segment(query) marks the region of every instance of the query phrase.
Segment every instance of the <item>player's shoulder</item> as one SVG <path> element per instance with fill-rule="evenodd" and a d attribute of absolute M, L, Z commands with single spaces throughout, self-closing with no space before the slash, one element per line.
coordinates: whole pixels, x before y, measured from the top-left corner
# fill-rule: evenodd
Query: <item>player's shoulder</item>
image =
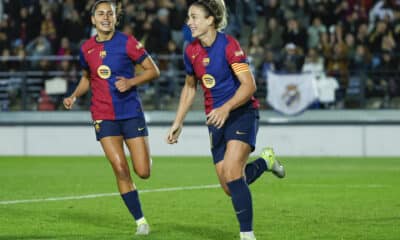
<path fill-rule="evenodd" d="M 228 45 L 240 45 L 238 40 L 234 37 L 231 35 L 224 33 L 223 34 L 223 35 L 226 40 Z"/>
<path fill-rule="evenodd" d="M 83 52 L 87 51 L 91 49 L 96 45 L 96 41 L 95 36 L 93 36 L 91 37 L 82 43 L 81 48 L 81 49 Z"/>
<path fill-rule="evenodd" d="M 185 54 L 190 55 L 194 54 L 195 53 L 199 53 L 203 47 L 201 45 L 200 40 L 196 39 L 190 43 L 186 45 L 185 50 Z"/>

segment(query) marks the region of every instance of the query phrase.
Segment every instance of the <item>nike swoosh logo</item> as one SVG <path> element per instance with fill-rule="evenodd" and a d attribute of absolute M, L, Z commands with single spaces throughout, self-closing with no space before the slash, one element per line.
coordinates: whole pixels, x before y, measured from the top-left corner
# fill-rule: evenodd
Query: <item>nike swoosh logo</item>
<path fill-rule="evenodd" d="M 146 128 L 142 127 L 144 128 L 138 128 L 138 131 L 142 131 Z"/>
<path fill-rule="evenodd" d="M 238 215 L 246 211 L 246 209 L 242 209 L 244 210 L 237 211 L 236 214 Z"/>
<path fill-rule="evenodd" d="M 236 131 L 236 134 L 239 135 L 243 135 L 248 134 L 246 132 L 238 131 Z"/>

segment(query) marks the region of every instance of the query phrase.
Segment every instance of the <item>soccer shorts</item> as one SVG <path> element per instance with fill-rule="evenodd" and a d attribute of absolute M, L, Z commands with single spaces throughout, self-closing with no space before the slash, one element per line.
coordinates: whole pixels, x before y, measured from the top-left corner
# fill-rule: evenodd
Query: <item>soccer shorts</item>
<path fill-rule="evenodd" d="M 244 108 L 246 109 L 238 109 L 231 112 L 230 115 L 222 128 L 219 129 L 214 126 L 208 126 L 209 133 L 210 139 L 211 150 L 213 158 L 214 164 L 216 164 L 220 161 L 223 160 L 226 149 L 227 142 L 230 140 L 239 140 L 246 143 L 250 145 L 252 151 L 254 151 L 256 142 L 256 138 L 259 126 L 259 114 L 258 110 L 254 109 Z"/>
<path fill-rule="evenodd" d="M 146 123 L 144 117 L 139 117 L 137 118 L 133 118 L 121 120 L 97 120 L 93 122 L 94 128 L 95 128 L 96 136 L 97 141 L 104 137 L 111 136 L 123 136 L 124 139 L 128 139 L 137 137 L 148 136 L 148 131 Z"/>

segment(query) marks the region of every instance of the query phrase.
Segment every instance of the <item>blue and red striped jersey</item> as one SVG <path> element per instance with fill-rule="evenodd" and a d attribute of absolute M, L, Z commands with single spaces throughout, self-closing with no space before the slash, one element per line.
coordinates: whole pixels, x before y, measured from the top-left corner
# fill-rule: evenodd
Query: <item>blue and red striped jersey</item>
<path fill-rule="evenodd" d="M 204 92 L 204 101 L 206 115 L 215 108 L 220 107 L 232 97 L 240 86 L 240 82 L 234 73 L 232 65 L 236 63 L 243 63 L 248 64 L 248 59 L 237 40 L 231 36 L 223 33 L 218 32 L 214 43 L 209 47 L 203 47 L 198 39 L 195 40 L 186 47 L 184 55 L 184 60 L 186 73 L 193 76 L 200 82 Z M 243 107 L 247 107 L 257 109 L 259 108 L 259 102 L 255 97 L 251 97 L 250 102 Z"/>
<path fill-rule="evenodd" d="M 93 120 L 119 120 L 143 116 L 143 112 L 141 102 L 136 87 L 134 87 L 128 91 L 123 93 L 119 92 L 115 85 L 117 75 L 127 78 L 131 78 L 135 76 L 135 65 L 141 63 L 148 55 L 142 44 L 136 40 L 133 36 L 119 32 L 115 32 L 111 40 L 99 42 L 93 37 L 84 42 L 80 50 L 80 62 L 83 68 L 89 71 L 90 75 L 90 81 L 92 93 L 91 106 L 90 108 Z"/>

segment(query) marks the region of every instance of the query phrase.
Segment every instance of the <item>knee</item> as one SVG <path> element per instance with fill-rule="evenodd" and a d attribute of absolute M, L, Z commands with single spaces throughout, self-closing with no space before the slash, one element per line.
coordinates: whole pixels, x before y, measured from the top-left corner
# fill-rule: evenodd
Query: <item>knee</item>
<path fill-rule="evenodd" d="M 150 169 L 146 170 L 136 171 L 137 176 L 138 176 L 142 179 L 148 179 L 150 176 Z"/>
<path fill-rule="evenodd" d="M 242 176 L 241 171 L 236 170 L 238 169 L 232 168 L 225 168 L 223 174 L 224 178 L 226 183 L 230 182 L 239 178 Z"/>
<path fill-rule="evenodd" d="M 129 171 L 130 170 L 126 167 L 121 165 L 122 166 L 115 166 L 114 170 L 115 172 L 115 174 L 118 179 L 118 180 L 125 181 L 131 181 L 131 177 Z"/>

